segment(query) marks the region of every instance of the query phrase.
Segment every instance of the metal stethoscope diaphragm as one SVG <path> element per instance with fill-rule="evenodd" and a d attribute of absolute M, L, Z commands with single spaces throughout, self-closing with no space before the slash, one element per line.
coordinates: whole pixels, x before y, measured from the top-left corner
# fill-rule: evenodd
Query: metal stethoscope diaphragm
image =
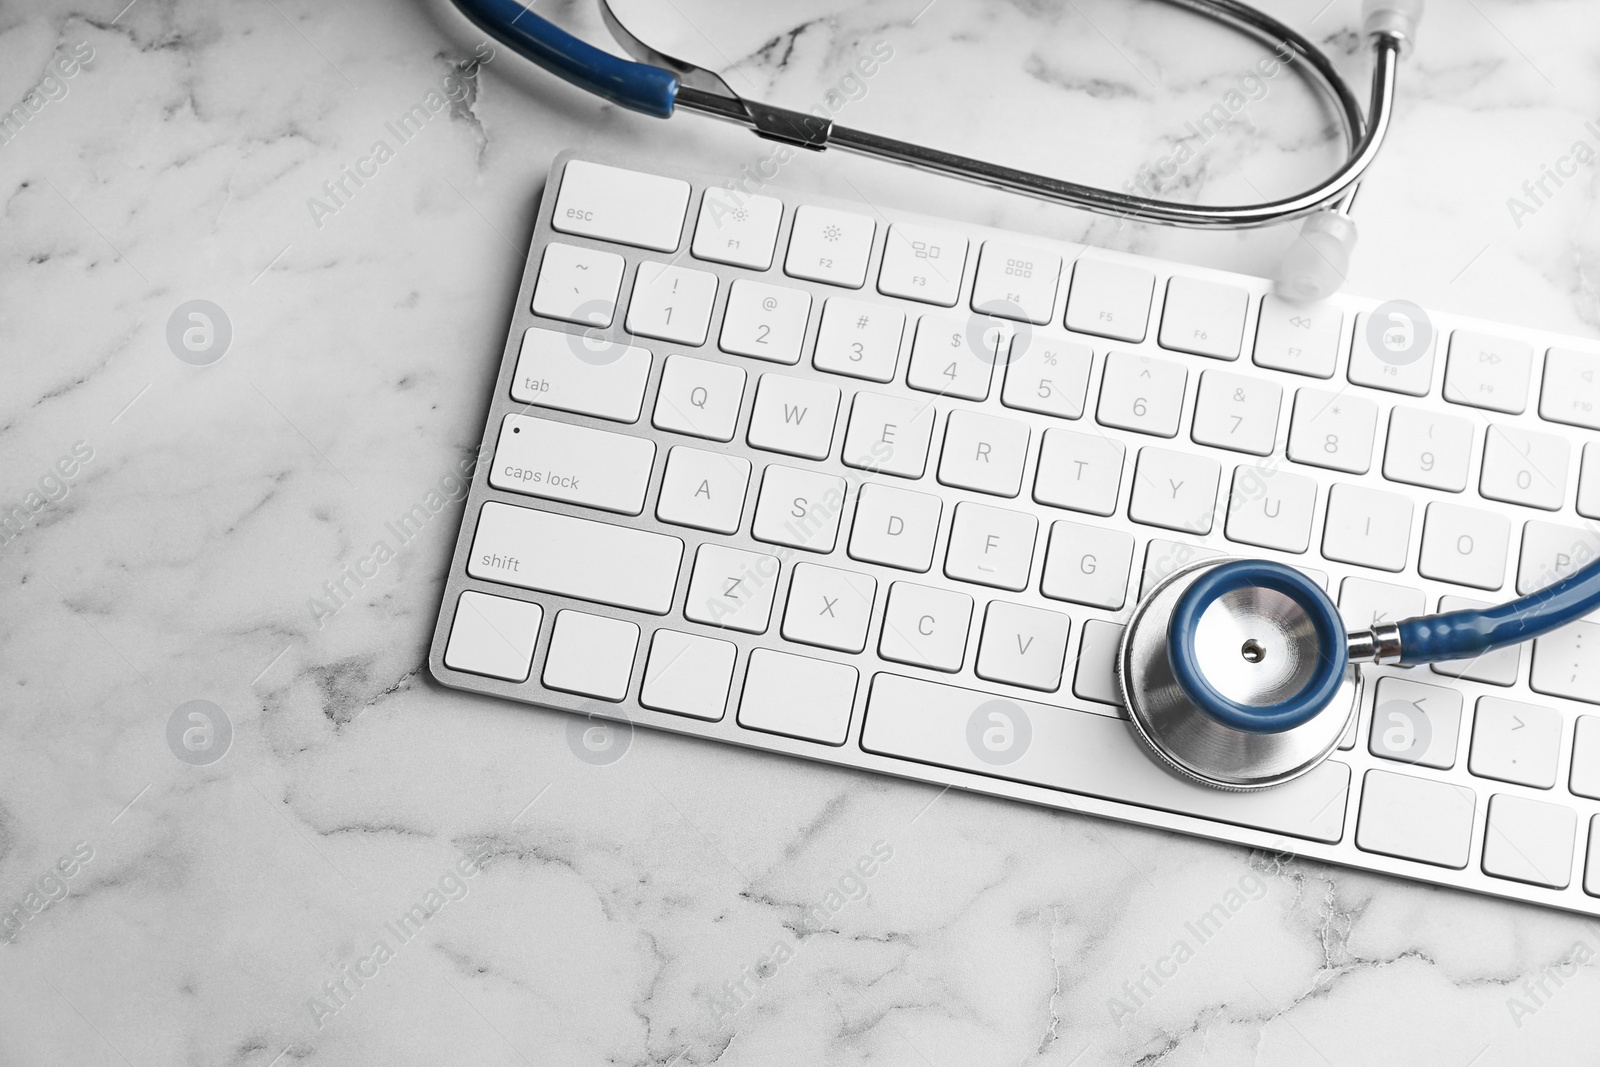
<path fill-rule="evenodd" d="M 1224 789 L 1255 790 L 1279 784 L 1312 770 L 1338 746 L 1361 704 L 1362 663 L 1412 665 L 1468 658 L 1538 637 L 1586 615 L 1600 605 L 1600 560 L 1545 588 L 1500 606 L 1424 616 L 1347 634 L 1337 606 L 1317 583 L 1291 566 L 1262 560 L 1215 558 L 1185 565 L 1153 586 L 1133 611 L 1120 646 L 1117 667 L 1123 698 L 1136 734 L 1158 760 L 1188 779 Z"/>

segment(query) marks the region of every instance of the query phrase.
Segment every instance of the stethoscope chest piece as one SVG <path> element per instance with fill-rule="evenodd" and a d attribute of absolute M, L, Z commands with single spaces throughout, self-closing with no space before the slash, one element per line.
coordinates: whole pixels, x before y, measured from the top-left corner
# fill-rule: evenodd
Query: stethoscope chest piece
<path fill-rule="evenodd" d="M 1135 610 L 1123 638 L 1118 660 L 1119 681 L 1136 733 L 1161 760 L 1182 774 L 1212 786 L 1238 790 L 1265 788 L 1307 773 L 1335 749 L 1359 706 L 1361 674 L 1349 659 L 1343 622 L 1327 593 L 1300 572 L 1277 563 L 1216 558 L 1187 565 L 1161 581 Z"/>

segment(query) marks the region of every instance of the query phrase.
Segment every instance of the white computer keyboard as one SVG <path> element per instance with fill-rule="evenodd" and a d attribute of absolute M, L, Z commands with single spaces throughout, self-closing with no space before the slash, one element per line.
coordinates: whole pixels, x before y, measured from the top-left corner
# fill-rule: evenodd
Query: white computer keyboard
<path fill-rule="evenodd" d="M 1124 719 L 1112 664 L 1122 622 L 1149 583 L 1204 554 L 1256 555 L 1296 565 L 1332 590 L 1352 628 L 1533 590 L 1589 560 L 1600 543 L 1600 345 L 1533 331 L 1385 305 L 1350 297 L 1307 308 L 1281 303 L 1263 280 L 785 191 L 731 192 L 718 177 L 603 164 L 566 154 L 556 160 L 542 201 L 483 441 L 429 659 L 434 676 L 458 688 L 1600 915 L 1600 625 L 1582 623 L 1527 647 L 1433 669 L 1369 668 L 1359 722 L 1332 759 L 1300 780 L 1255 794 L 1221 792 L 1178 780 L 1146 757 Z"/>

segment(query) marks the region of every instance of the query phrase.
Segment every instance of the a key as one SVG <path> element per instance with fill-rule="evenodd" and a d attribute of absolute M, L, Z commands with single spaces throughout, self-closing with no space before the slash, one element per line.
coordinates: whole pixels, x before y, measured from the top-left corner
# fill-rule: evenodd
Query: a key
<path fill-rule="evenodd" d="M 626 696 L 641 629 L 632 622 L 567 609 L 557 612 L 541 678 L 542 684 L 547 688 L 593 697 L 610 702 L 619 702 Z"/>
<path fill-rule="evenodd" d="M 1173 276 L 1168 282 L 1159 335 L 1160 347 L 1182 352 L 1234 361 L 1239 356 L 1249 297 L 1247 292 L 1239 287 L 1182 276 Z"/>
<path fill-rule="evenodd" d="M 1600 639 L 1600 625 L 1580 620 L 1535 640 L 1530 687 L 1538 692 L 1592 703 L 1600 703 Z"/>
<path fill-rule="evenodd" d="M 758 385 L 747 437 L 749 444 L 755 448 L 814 459 L 824 459 L 831 449 L 840 395 L 839 389 L 822 381 L 769 373 L 762 375 Z"/>
<path fill-rule="evenodd" d="M 718 284 L 717 275 L 707 272 L 653 262 L 641 262 L 638 269 L 626 319 L 626 329 L 634 335 L 698 346 L 705 342 Z"/>
<path fill-rule="evenodd" d="M 1435 663 L 1430 668 L 1435 674 L 1472 680 L 1500 686 L 1509 686 L 1514 684 L 1519 674 L 1522 646 L 1512 645 L 1468 659 Z M 1490 607 L 1489 603 L 1456 596 L 1442 596 L 1437 609 L 1441 612 Z"/>
<path fill-rule="evenodd" d="M 1582 454 L 1582 468 L 1576 504 L 1577 513 L 1589 518 L 1600 518 L 1600 442 L 1590 442 L 1585 444 Z"/>
<path fill-rule="evenodd" d="M 741 697 L 738 723 L 745 728 L 833 745 L 842 745 L 847 737 L 859 673 L 853 666 L 760 648 L 752 651 Z"/>
<path fill-rule="evenodd" d="M 994 367 L 1006 360 L 1011 338 L 1006 331 L 993 327 L 983 330 L 977 320 L 958 317 L 925 315 L 919 321 L 913 343 L 907 383 L 912 389 L 981 401 L 987 398 Z"/>
<path fill-rule="evenodd" d="M 1431 387 L 1437 337 L 1431 327 L 1424 324 L 1420 330 L 1415 323 L 1395 320 L 1405 318 L 1395 313 L 1382 333 L 1381 350 L 1375 351 L 1368 340 L 1370 313 L 1361 313 L 1356 319 L 1347 378 L 1353 383 L 1414 396 L 1426 395 Z"/>
<path fill-rule="evenodd" d="M 1278 468 L 1241 465 L 1235 469 L 1228 503 L 1225 536 L 1232 541 L 1294 553 L 1305 553 L 1309 546 L 1317 493 L 1316 481 Z"/>
<path fill-rule="evenodd" d="M 1490 799 L 1484 843 L 1483 870 L 1491 876 L 1557 889 L 1565 889 L 1570 883 L 1577 823 L 1577 814 L 1569 807 L 1507 794 L 1497 794 Z"/>
<path fill-rule="evenodd" d="M 812 362 L 817 369 L 885 384 L 894 378 L 905 321 L 904 313 L 881 304 L 873 304 L 841 297 L 831 297 L 825 302 Z"/>
<path fill-rule="evenodd" d="M 1469 858 L 1476 801 L 1475 791 L 1467 787 L 1383 770 L 1371 770 L 1365 775 L 1355 840 L 1357 847 L 1365 851 L 1456 869 L 1465 868 Z"/>
<path fill-rule="evenodd" d="M 935 412 L 934 404 L 920 399 L 859 391 L 854 398 L 841 459 L 848 466 L 911 478 L 920 478 L 925 470 Z"/>
<path fill-rule="evenodd" d="M 885 659 L 947 672 L 959 671 L 963 659 L 973 605 L 971 596 L 950 590 L 932 588 L 907 582 L 896 582 L 891 585 L 879 645 L 879 653 Z"/>
<path fill-rule="evenodd" d="M 1569 787 L 1573 794 L 1593 799 L 1600 799 L 1600 716 L 1582 715 L 1576 717 Z"/>
<path fill-rule="evenodd" d="M 972 311 L 1043 325 L 1053 320 L 1056 293 L 1062 264 L 1061 257 L 1055 253 L 1024 246 L 989 240 L 982 247 L 971 303 Z"/>
<path fill-rule="evenodd" d="M 1567 475 L 1570 458 L 1570 445 L 1565 438 L 1493 423 L 1487 430 L 1479 491 L 1486 498 L 1551 510 L 1559 510 L 1565 499 Z"/>
<path fill-rule="evenodd" d="M 1457 329 L 1451 336 L 1443 393 L 1446 401 L 1513 414 L 1520 414 L 1525 410 L 1533 356 L 1533 348 L 1525 342 Z"/>
<path fill-rule="evenodd" d="M 957 503 L 950 532 L 945 567 L 946 577 L 1019 592 L 1027 586 L 1038 525 L 1037 519 L 1032 515 L 970 502 Z"/>
<path fill-rule="evenodd" d="M 1136 343 L 1144 340 L 1147 330 L 1155 275 L 1146 269 L 1085 255 L 1074 263 L 1064 325 L 1071 330 Z"/>
<path fill-rule="evenodd" d="M 768 628 L 772 603 L 781 565 L 777 557 L 710 543 L 701 545 L 697 553 L 683 611 L 685 617 L 693 621 L 748 633 L 763 633 Z"/>
<path fill-rule="evenodd" d="M 1486 695 L 1477 701 L 1468 769 L 1475 775 L 1545 789 L 1554 787 L 1559 763 L 1562 717 L 1551 709 Z"/>
<path fill-rule="evenodd" d="M 1370 467 L 1378 412 L 1375 404 L 1362 398 L 1310 388 L 1301 388 L 1296 393 L 1287 453 L 1294 462 L 1363 475 Z"/>
<path fill-rule="evenodd" d="M 1571 574 L 1600 555 L 1600 533 L 1590 529 L 1583 530 L 1532 520 L 1525 524 L 1517 574 L 1516 590 L 1520 596 L 1542 589 Z"/>
<path fill-rule="evenodd" d="M 876 581 L 868 575 L 807 563 L 798 563 L 793 570 L 781 634 L 791 641 L 853 653 L 863 651 L 875 597 Z"/>
<path fill-rule="evenodd" d="M 1408 555 L 1413 504 L 1410 499 L 1402 495 L 1351 484 L 1337 484 L 1330 488 L 1321 554 L 1327 559 L 1396 572 L 1403 570 Z"/>
<path fill-rule="evenodd" d="M 624 257 L 608 252 L 553 242 L 546 246 L 532 303 L 532 310 L 537 315 L 600 327 L 609 327 L 613 319 L 624 266 Z"/>
<path fill-rule="evenodd" d="M 1005 369 L 1002 403 L 1008 407 L 1071 419 L 1080 418 L 1084 412 L 1087 388 L 1092 364 L 1092 351 L 1087 345 L 1046 334 L 1035 333 L 1030 336 L 1020 335 L 1014 339 L 1010 360 Z"/>
<path fill-rule="evenodd" d="M 1198 443 L 1264 456 L 1273 451 L 1282 396 L 1282 388 L 1273 382 L 1219 371 L 1207 371 L 1201 376 L 1192 428 L 1192 437 Z"/>
<path fill-rule="evenodd" d="M 742 368 L 682 355 L 670 355 L 666 361 L 657 394 L 653 423 L 657 428 L 719 441 L 730 441 L 733 436 L 742 401 L 746 374 Z"/>
<path fill-rule="evenodd" d="M 882 294 L 948 307 L 955 306 L 960 290 L 968 245 L 967 238 L 955 232 L 923 226 L 896 223 L 891 226 L 887 236 L 877 287 Z"/>
<path fill-rule="evenodd" d="M 861 486 L 847 553 L 854 559 L 920 572 L 929 571 L 943 505 L 937 496 L 873 482 Z"/>
<path fill-rule="evenodd" d="M 1584 892 L 1591 896 L 1600 897 L 1600 814 L 1590 818 L 1587 857 L 1583 886 Z"/>
<path fill-rule="evenodd" d="M 551 221 L 554 230 L 666 252 L 675 251 L 682 229 L 691 190 L 689 182 L 574 159 L 566 163 Z"/>
<path fill-rule="evenodd" d="M 1164 528 L 1202 535 L 1209 533 L 1213 524 L 1221 467 L 1216 461 L 1204 456 L 1149 447 L 1140 450 L 1129 508 L 1129 517 L 1135 521 Z"/>
<path fill-rule="evenodd" d="M 1054 693 L 1060 686 L 1071 621 L 1066 614 L 994 600 L 987 608 L 975 668 L 977 676 L 989 680 Z"/>
<path fill-rule="evenodd" d="M 465 591 L 459 596 L 444 659 L 445 665 L 451 669 L 518 682 L 527 680 L 543 614 L 540 605 L 473 591 Z"/>
<path fill-rule="evenodd" d="M 1033 496 L 1038 502 L 1095 515 L 1108 516 L 1116 511 L 1126 450 L 1122 444 L 1097 433 L 1083 433 L 1057 428 L 1049 428 L 1044 432 Z"/>
<path fill-rule="evenodd" d="M 789 276 L 858 289 L 863 286 L 876 227 L 874 221 L 868 216 L 810 205 L 802 205 L 796 210 L 784 270 Z"/>
<path fill-rule="evenodd" d="M 938 478 L 941 483 L 1006 497 L 1015 497 L 1019 491 L 1029 443 L 1029 429 L 1026 424 L 1015 420 L 958 409 L 949 415 L 939 466 Z"/>
<path fill-rule="evenodd" d="M 747 194 L 710 185 L 704 192 L 691 250 L 695 258 L 761 270 L 767 270 L 771 265 L 783 209 L 782 201 L 772 197 Z"/>
<path fill-rule="evenodd" d="M 1283 835 L 1333 842 L 1342 837 L 1350 768 L 1332 760 L 1297 780 L 1260 792 L 1232 792 L 1205 788 L 1182 780 L 1158 766 L 1130 742 L 1128 724 L 1113 717 L 1063 709 L 1027 701 L 998 700 L 990 693 L 881 672 L 872 679 L 861 742 L 865 750 L 984 775 L 996 774 L 1049 789 L 1119 801 L 1159 811 L 1181 811 L 1202 818 Z M 997 732 L 974 743 L 969 725 L 975 721 Z"/>
<path fill-rule="evenodd" d="M 741 457 L 677 445 L 669 452 L 657 504 L 656 517 L 664 522 L 727 534 L 736 532 L 740 524 L 751 468 L 749 461 Z"/>
<path fill-rule="evenodd" d="M 846 504 L 846 485 L 843 479 L 833 475 L 770 463 L 765 469 L 751 533 L 756 540 L 823 553 L 831 552 L 835 545 L 840 515 Z"/>
<path fill-rule="evenodd" d="M 1153 537 L 1147 544 L 1144 563 L 1141 573 L 1139 592 L 1140 597 L 1146 596 L 1160 582 L 1198 560 L 1221 555 L 1218 550 L 1190 542 L 1181 542 Z"/>
<path fill-rule="evenodd" d="M 1123 626 L 1101 620 L 1091 619 L 1084 624 L 1078 655 L 1074 670 L 1073 693 L 1080 698 L 1117 707 L 1119 715 L 1122 711 L 1123 697 L 1118 684 L 1116 662 L 1124 630 Z"/>
<path fill-rule="evenodd" d="M 799 360 L 811 303 L 810 295 L 801 290 L 738 278 L 731 285 L 718 344 L 723 351 L 791 365 Z"/>
<path fill-rule="evenodd" d="M 1503 587 L 1511 525 L 1502 515 L 1436 501 L 1427 505 L 1418 568 L 1422 576 L 1493 591 Z"/>
<path fill-rule="evenodd" d="M 1118 611 L 1125 605 L 1135 539 L 1124 531 L 1060 520 L 1052 523 L 1040 591 L 1049 598 Z"/>
<path fill-rule="evenodd" d="M 730 642 L 663 628 L 654 632 L 639 698 L 641 705 L 656 710 L 717 722 L 724 716 L 738 646 Z"/>
<path fill-rule="evenodd" d="M 488 482 L 497 488 L 632 515 L 641 513 L 656 448 L 649 440 L 536 417 L 509 414 L 504 417 Z"/>
<path fill-rule="evenodd" d="M 1339 608 L 1348 630 L 1363 630 L 1386 624 L 1391 624 L 1423 615 L 1427 599 L 1421 590 L 1357 577 L 1347 577 L 1342 582 L 1339 599 Z"/>
<path fill-rule="evenodd" d="M 1378 680 L 1368 749 L 1373 755 L 1398 762 L 1442 769 L 1454 767 L 1460 731 L 1463 698 L 1458 690 L 1415 682 L 1409 679 L 1385 676 Z"/>
<path fill-rule="evenodd" d="M 684 543 L 676 537 L 490 501 L 480 510 L 467 570 L 471 577 L 662 615 L 670 609 Z"/>
<path fill-rule="evenodd" d="M 1096 419 L 1102 424 L 1168 438 L 1176 436 L 1183 402 L 1187 373 L 1183 365 L 1172 361 L 1116 351 L 1106 355 Z"/>
<path fill-rule="evenodd" d="M 638 419 L 651 363 L 651 354 L 643 348 L 530 326 L 524 335 L 511 388 L 512 398 L 519 402 L 631 423 Z"/>
<path fill-rule="evenodd" d="M 1546 355 L 1539 408 L 1539 415 L 1546 420 L 1593 429 L 1600 429 L 1600 355 L 1571 349 L 1551 348 Z"/>
<path fill-rule="evenodd" d="M 1339 351 L 1343 320 L 1341 310 L 1329 302 L 1307 305 L 1288 302 L 1273 294 L 1267 294 L 1262 300 L 1252 360 L 1259 366 L 1320 378 L 1330 378 L 1335 370 Z"/>
<path fill-rule="evenodd" d="M 1474 433 L 1472 422 L 1466 419 L 1397 405 L 1391 413 L 1382 469 L 1385 478 L 1392 481 L 1456 492 L 1464 490 L 1467 484 Z"/>

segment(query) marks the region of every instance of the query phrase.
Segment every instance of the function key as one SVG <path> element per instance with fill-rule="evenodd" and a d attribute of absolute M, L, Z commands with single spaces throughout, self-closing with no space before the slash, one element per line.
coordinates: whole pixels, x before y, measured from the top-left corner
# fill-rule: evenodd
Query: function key
<path fill-rule="evenodd" d="M 891 227 L 887 239 L 877 287 L 881 293 L 947 307 L 954 306 L 958 297 L 963 275 L 968 243 L 966 238 L 954 232 L 926 227 L 896 224 Z"/>
<path fill-rule="evenodd" d="M 1324 303 L 1305 305 L 1291 303 L 1269 293 L 1262 299 L 1253 359 L 1258 366 L 1321 378 L 1332 377 L 1337 362 L 1343 315 L 1337 307 Z"/>
<path fill-rule="evenodd" d="M 1055 297 L 1062 263 L 1060 255 L 1047 251 L 995 241 L 986 241 L 982 248 L 971 304 L 973 311 L 1042 325 L 1050 322 L 1054 316 Z"/>
<path fill-rule="evenodd" d="M 1159 336 L 1160 347 L 1182 352 L 1228 360 L 1239 357 L 1249 295 L 1242 288 L 1176 275 L 1169 280 Z"/>
<path fill-rule="evenodd" d="M 1384 304 L 1375 309 L 1385 313 L 1377 319 L 1371 311 L 1357 316 L 1352 346 L 1348 377 L 1352 383 L 1415 396 L 1425 396 L 1431 388 L 1436 340 L 1436 332 L 1420 311 L 1415 315 L 1408 313 L 1410 309 L 1393 309 L 1384 311 Z"/>
<path fill-rule="evenodd" d="M 566 164 L 551 223 L 556 230 L 666 252 L 675 251 L 681 233 L 691 188 L 687 182 L 573 159 Z"/>
<path fill-rule="evenodd" d="M 1064 325 L 1071 330 L 1132 342 L 1141 342 L 1146 336 L 1155 275 L 1147 270 L 1106 260 L 1088 257 L 1077 260 L 1074 270 Z"/>
<path fill-rule="evenodd" d="M 785 263 L 785 272 L 793 277 L 860 289 L 864 283 L 876 225 L 871 218 L 857 214 L 804 204 L 796 210 Z"/>
<path fill-rule="evenodd" d="M 727 189 L 712 187 L 704 192 L 692 246 L 692 254 L 699 259 L 762 270 L 771 267 L 783 208 L 781 201 L 767 196 L 747 196 Z"/>
<path fill-rule="evenodd" d="M 1526 343 L 1458 329 L 1451 336 L 1443 395 L 1448 402 L 1520 415 L 1525 409 L 1533 355 L 1533 348 Z"/>
<path fill-rule="evenodd" d="M 1561 348 L 1552 348 L 1547 352 L 1539 410 L 1540 417 L 1551 421 L 1600 430 L 1600 355 Z"/>

